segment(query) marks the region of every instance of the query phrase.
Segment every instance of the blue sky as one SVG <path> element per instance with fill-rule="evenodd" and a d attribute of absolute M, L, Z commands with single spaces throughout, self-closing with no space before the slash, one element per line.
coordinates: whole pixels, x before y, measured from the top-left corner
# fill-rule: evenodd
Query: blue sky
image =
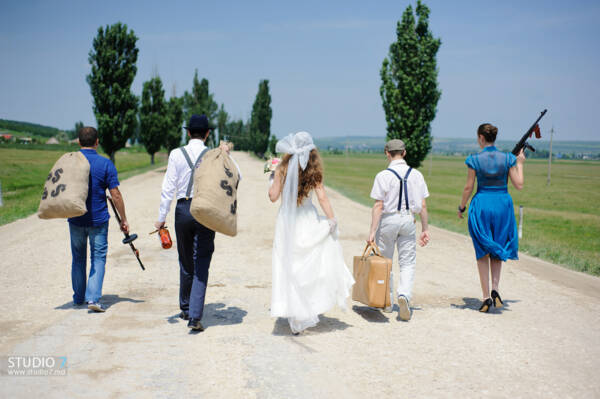
<path fill-rule="evenodd" d="M 90 69 L 87 58 L 98 27 L 120 21 L 126 23 L 139 37 L 138 73 L 131 89 L 140 96 L 142 84 L 158 71 L 169 97 L 174 89 L 178 96 L 191 87 L 194 70 L 208 79 L 216 100 L 234 117 L 247 119 L 261 79 L 270 79 L 273 113 L 272 132 L 279 137 L 303 129 L 318 137 L 352 135 L 384 136 L 386 124 L 379 94 L 381 64 L 395 35 L 395 26 L 406 6 L 416 2 L 398 1 L 320 1 L 276 2 L 129 1 L 3 1 L 0 5 L 0 118 L 29 121 L 70 130 L 78 119 L 95 126 L 90 91 L 85 79 Z M 519 137 L 544 107 L 549 110 L 541 125 L 544 134 L 554 125 L 557 140 L 596 140 L 600 99 L 600 1 L 551 2 L 547 1 L 425 1 L 431 10 L 430 29 L 443 41 L 438 55 L 439 83 L 442 93 L 432 131 L 436 137 L 473 137 L 478 124 L 488 121 L 500 127 L 499 138 L 512 139 Z"/>

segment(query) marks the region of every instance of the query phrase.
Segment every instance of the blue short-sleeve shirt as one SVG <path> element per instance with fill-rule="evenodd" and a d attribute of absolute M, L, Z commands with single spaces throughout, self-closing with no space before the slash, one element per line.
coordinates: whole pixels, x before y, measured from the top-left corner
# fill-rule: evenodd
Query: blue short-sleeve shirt
<path fill-rule="evenodd" d="M 69 223 L 79 226 L 83 226 L 88 227 L 101 225 L 108 221 L 110 217 L 108 211 L 106 193 L 106 189 L 112 189 L 119 186 L 117 171 L 113 163 L 108 159 L 100 155 L 94 149 L 82 149 L 80 150 L 87 159 L 90 164 L 90 171 L 88 196 L 86 200 L 86 205 L 88 212 L 81 216 L 68 219 Z"/>

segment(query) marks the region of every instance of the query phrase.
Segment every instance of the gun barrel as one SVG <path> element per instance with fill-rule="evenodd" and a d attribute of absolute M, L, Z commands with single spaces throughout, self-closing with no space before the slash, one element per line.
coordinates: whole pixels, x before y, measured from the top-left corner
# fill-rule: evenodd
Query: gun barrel
<path fill-rule="evenodd" d="M 528 132 L 529 133 L 531 133 L 535 127 L 542 118 L 546 113 L 547 111 L 547 109 L 544 109 L 541 113 L 540 115 L 529 129 Z"/>

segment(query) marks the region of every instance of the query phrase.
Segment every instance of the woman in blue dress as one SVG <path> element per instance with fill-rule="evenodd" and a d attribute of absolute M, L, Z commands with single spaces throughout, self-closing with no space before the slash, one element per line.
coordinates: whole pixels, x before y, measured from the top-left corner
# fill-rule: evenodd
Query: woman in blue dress
<path fill-rule="evenodd" d="M 479 310 L 483 312 L 488 312 L 491 306 L 502 307 L 503 303 L 498 291 L 502 262 L 508 259 L 518 259 L 518 238 L 512 198 L 508 192 L 507 185 L 509 177 L 516 190 L 521 190 L 524 182 L 523 173 L 523 166 L 525 158 L 522 150 L 516 158 L 512 153 L 501 152 L 494 146 L 498 129 L 493 125 L 486 123 L 479 126 L 478 131 L 478 142 L 483 151 L 467 157 L 465 162 L 468 168 L 468 174 L 457 216 L 462 219 L 466 204 L 472 193 L 474 186 L 475 178 L 477 178 L 477 191 L 470 204 L 468 214 L 468 225 L 475 251 L 483 296 L 483 303 Z M 492 279 L 492 289 L 490 294 L 489 285 L 490 268 Z"/>

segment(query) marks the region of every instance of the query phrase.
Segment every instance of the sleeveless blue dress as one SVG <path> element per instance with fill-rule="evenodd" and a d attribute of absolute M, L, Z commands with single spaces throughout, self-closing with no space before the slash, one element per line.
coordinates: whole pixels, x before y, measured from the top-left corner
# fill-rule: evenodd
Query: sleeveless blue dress
<path fill-rule="evenodd" d="M 499 151 L 493 146 L 483 148 L 480 153 L 471 155 L 466 158 L 465 163 L 468 167 L 475 170 L 477 178 L 477 191 L 470 203 L 468 214 L 468 227 L 473 243 L 477 259 L 489 254 L 491 258 L 504 260 L 511 259 L 518 259 L 518 237 L 512 198 L 507 189 L 508 170 L 516 164 L 516 158 L 513 154 Z"/>

